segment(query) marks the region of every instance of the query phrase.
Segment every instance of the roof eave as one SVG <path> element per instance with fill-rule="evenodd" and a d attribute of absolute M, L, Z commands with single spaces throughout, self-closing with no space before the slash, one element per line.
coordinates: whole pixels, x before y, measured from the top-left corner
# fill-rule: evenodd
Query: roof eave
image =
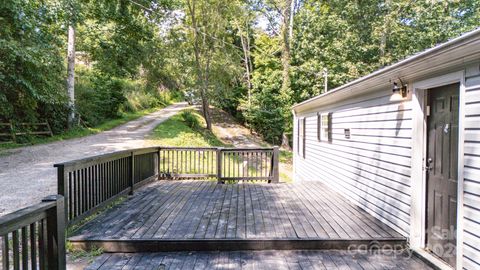
<path fill-rule="evenodd" d="M 360 87 L 367 86 L 369 82 L 381 76 L 384 76 L 400 72 L 400 70 L 413 66 L 427 58 L 434 56 L 439 58 L 443 55 L 450 54 L 452 48 L 461 49 L 464 44 L 468 44 L 480 40 L 480 29 L 476 29 L 461 36 L 412 56 L 394 64 L 376 71 L 372 73 L 348 83 L 336 88 L 321 95 L 312 98 L 292 106 L 292 110 L 296 111 L 300 110 L 305 106 L 309 104 L 314 103 L 319 100 L 324 99 L 329 96 L 336 96 L 343 92 L 348 89 L 356 88 Z M 478 48 L 480 54 L 480 45 Z M 373 90 L 369 89 L 367 90 L 371 91 Z M 356 94 L 361 94 L 360 92 Z"/>

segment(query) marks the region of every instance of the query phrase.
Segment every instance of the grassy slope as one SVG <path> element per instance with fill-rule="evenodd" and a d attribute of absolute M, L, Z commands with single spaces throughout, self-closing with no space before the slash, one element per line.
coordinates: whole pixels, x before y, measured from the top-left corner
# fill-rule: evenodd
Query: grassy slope
<path fill-rule="evenodd" d="M 152 145 L 159 145 L 183 147 L 222 146 L 227 147 L 232 146 L 225 144 L 220 140 L 211 132 L 205 129 L 205 124 L 202 117 L 198 113 L 194 113 L 201 125 L 200 129 L 191 129 L 183 119 L 181 113 L 179 113 L 157 126 L 152 134 L 149 138 Z M 285 164 L 291 164 L 293 155 L 291 151 L 282 150 L 280 153 L 279 162 Z M 292 181 L 286 173 L 280 171 L 280 177 L 282 182 L 290 182 Z"/>
<path fill-rule="evenodd" d="M 201 116 L 195 112 L 195 116 L 201 124 L 201 128 L 197 129 L 191 129 L 183 119 L 181 113 L 179 113 L 157 126 L 149 138 L 152 142 L 152 144 L 158 145 L 183 147 L 190 146 L 194 147 L 211 146 L 227 146 L 212 133 L 205 129 L 205 124 Z"/>
<path fill-rule="evenodd" d="M 160 107 L 157 107 L 131 113 L 123 113 L 120 118 L 110 120 L 98 126 L 90 128 L 75 128 L 65 132 L 61 134 L 55 135 L 53 137 L 37 138 L 33 138 L 31 142 L 23 144 L 15 143 L 8 143 L 0 144 L 0 151 L 3 150 L 21 147 L 29 145 L 33 145 L 46 143 L 63 140 L 81 137 L 89 135 L 96 134 L 100 132 L 112 129 L 127 122 L 134 120 L 160 109 Z"/>

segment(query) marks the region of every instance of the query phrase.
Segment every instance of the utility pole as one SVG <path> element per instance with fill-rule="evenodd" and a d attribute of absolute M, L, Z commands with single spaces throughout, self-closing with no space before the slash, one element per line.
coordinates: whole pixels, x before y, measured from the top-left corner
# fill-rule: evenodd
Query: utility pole
<path fill-rule="evenodd" d="M 323 69 L 324 85 L 324 92 L 325 94 L 328 90 L 328 69 L 326 68 Z"/>
<path fill-rule="evenodd" d="M 290 17 L 289 22 L 289 40 L 291 41 L 293 37 L 294 17 L 296 4 L 297 0 L 292 0 L 291 5 Z"/>

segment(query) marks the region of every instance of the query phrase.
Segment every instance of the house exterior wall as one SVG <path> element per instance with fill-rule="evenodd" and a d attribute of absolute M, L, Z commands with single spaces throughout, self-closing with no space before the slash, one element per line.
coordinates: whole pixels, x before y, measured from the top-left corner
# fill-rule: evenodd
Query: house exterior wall
<path fill-rule="evenodd" d="M 296 116 L 297 120 L 306 117 L 306 135 L 305 158 L 300 157 L 295 150 L 295 181 L 321 181 L 326 183 L 355 202 L 376 217 L 391 226 L 404 235 L 408 237 L 410 214 L 410 178 L 412 114 L 411 105 L 409 101 L 393 103 L 389 102 L 390 90 L 386 89 L 354 102 L 346 101 L 342 104 L 334 107 L 327 107 Z M 332 142 L 318 141 L 317 136 L 317 113 L 332 113 Z M 350 129 L 351 134 L 350 139 L 345 138 L 344 129 Z M 295 147 L 297 151 L 298 140 L 294 140 Z M 296 139 L 298 127 L 294 131 Z M 299 122 L 295 120 L 295 127 Z"/>
<path fill-rule="evenodd" d="M 412 196 L 412 143 L 414 111 L 411 96 L 402 102 L 389 102 L 390 89 L 379 89 L 361 99 L 355 98 L 337 101 L 334 105 L 321 106 L 306 112 L 297 113 L 294 117 L 294 169 L 295 181 L 322 181 L 349 199 L 405 236 L 410 237 L 412 232 L 411 221 L 412 200 L 419 199 Z M 462 105 L 464 114 L 464 140 L 459 142 L 463 150 L 463 179 L 458 179 L 463 185 L 463 197 L 460 193 L 459 201 L 464 203 L 460 205 L 459 218 L 461 232 L 457 247 L 462 257 L 458 259 L 463 269 L 480 269 L 480 96 L 480 64 L 474 64 L 463 69 L 465 76 L 465 92 Z M 333 140 L 329 142 L 319 141 L 317 137 L 317 113 L 332 113 L 332 124 Z M 306 119 L 305 158 L 298 156 L 297 123 L 302 118 Z M 345 138 L 344 129 L 350 129 L 351 138 Z M 434 74 L 432 78 L 440 74 Z M 409 82 L 410 86 L 415 82 Z"/>
<path fill-rule="evenodd" d="M 465 133 L 464 137 L 465 141 L 464 148 L 464 194 L 463 223 L 464 227 L 463 238 L 463 267 L 466 269 L 480 269 L 480 174 L 480 76 L 479 65 L 475 65 L 468 69 L 467 68 L 465 84 L 466 88 L 465 101 Z"/>

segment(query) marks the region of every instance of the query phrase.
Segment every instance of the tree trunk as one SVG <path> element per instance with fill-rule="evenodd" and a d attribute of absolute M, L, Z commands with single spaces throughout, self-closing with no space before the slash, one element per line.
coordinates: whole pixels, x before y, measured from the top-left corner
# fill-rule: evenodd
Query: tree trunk
<path fill-rule="evenodd" d="M 69 127 L 72 127 L 74 123 L 75 113 L 75 96 L 74 92 L 75 70 L 75 28 L 71 24 L 68 28 L 68 34 L 67 57 L 67 92 L 69 99 L 69 106 L 70 112 L 68 116 L 68 121 Z"/>
<path fill-rule="evenodd" d="M 202 37 L 198 34 L 199 32 L 199 28 L 197 24 L 195 10 L 196 10 L 195 1 L 187 1 L 188 10 L 190 14 L 192 22 L 192 27 L 194 31 L 194 40 L 193 47 L 195 59 L 196 72 L 197 76 L 197 81 L 199 85 L 202 85 L 200 92 L 202 103 L 202 113 L 206 123 L 206 128 L 212 132 L 212 127 L 209 108 L 208 94 L 209 78 L 210 57 L 211 56 L 204 52 L 204 57 L 206 60 L 205 70 L 203 70 L 201 63 L 201 58 L 202 52 L 200 48 L 199 39 Z"/>
<path fill-rule="evenodd" d="M 284 134 L 283 132 L 282 137 L 281 147 L 287 150 L 291 150 L 291 148 L 289 142 L 288 136 L 287 136 L 285 132 Z"/>
<path fill-rule="evenodd" d="M 210 114 L 209 107 L 209 103 L 204 90 L 202 89 L 201 93 L 202 105 L 202 110 L 203 116 L 206 122 L 206 128 L 211 131 L 212 131 L 212 126 Z"/>
<path fill-rule="evenodd" d="M 292 93 L 291 93 L 290 70 L 290 62 L 291 58 L 290 47 L 290 35 L 289 31 L 292 8 L 292 0 L 285 0 L 283 10 L 283 22 L 281 31 L 282 39 L 282 68 L 283 66 L 282 75 L 282 85 L 281 90 L 282 102 L 289 104 L 291 103 L 291 99 Z M 289 146 L 288 139 L 286 140 L 284 139 L 288 137 L 283 132 L 282 137 L 282 143 L 286 148 L 290 148 Z"/>
<path fill-rule="evenodd" d="M 282 75 L 282 85 L 281 92 L 284 98 L 290 97 L 290 79 L 289 75 L 291 54 L 290 56 L 290 47 L 289 30 L 291 11 L 292 0 L 285 0 L 283 12 L 283 21 L 281 34 L 282 36 L 282 68 L 283 66 Z"/>
<path fill-rule="evenodd" d="M 247 44 L 248 35 L 244 37 L 240 26 L 238 26 L 238 30 L 240 35 L 240 38 L 244 55 L 244 62 L 245 66 L 247 83 L 248 91 L 248 104 L 251 105 L 251 91 L 252 87 L 250 71 L 249 54 L 249 52 Z"/>

